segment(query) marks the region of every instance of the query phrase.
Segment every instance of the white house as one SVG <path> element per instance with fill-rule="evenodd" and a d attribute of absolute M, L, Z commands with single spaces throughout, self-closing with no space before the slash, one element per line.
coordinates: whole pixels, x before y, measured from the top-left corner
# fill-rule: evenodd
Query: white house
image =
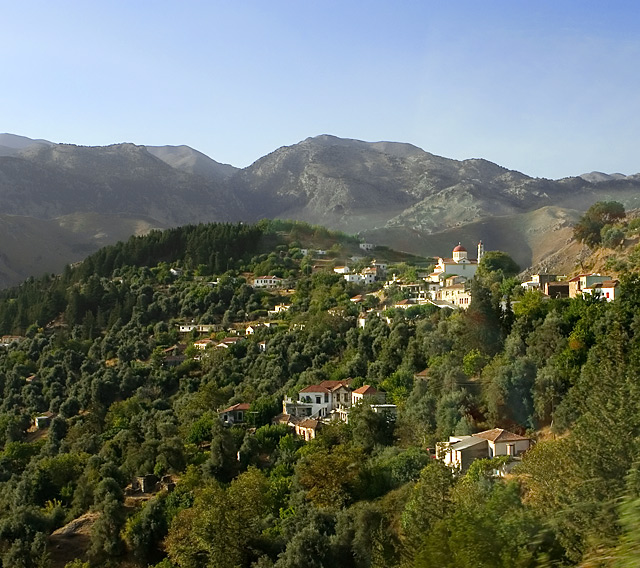
<path fill-rule="evenodd" d="M 220 416 L 224 423 L 229 424 L 242 423 L 246 422 L 247 414 L 250 408 L 250 404 L 246 403 L 239 403 L 222 410 L 218 412 Z"/>
<path fill-rule="evenodd" d="M 279 288 L 283 287 L 284 283 L 283 279 L 274 275 L 272 276 L 259 276 L 254 279 L 253 287 L 258 288 Z"/>
<path fill-rule="evenodd" d="M 264 328 L 267 325 L 259 323 L 255 323 L 257 324 L 253 324 L 246 327 L 245 332 L 246 335 L 252 335 L 257 332 L 260 328 Z"/>
<path fill-rule="evenodd" d="M 355 274 L 343 274 L 343 278 L 348 282 L 350 282 L 358 284 L 364 283 L 364 278 L 361 274 L 357 273 L 353 273 Z"/>
<path fill-rule="evenodd" d="M 338 274 L 349 274 L 350 272 L 350 268 L 347 266 L 338 266 L 334 267 L 333 271 Z"/>
<path fill-rule="evenodd" d="M 614 301 L 619 296 L 619 284 L 618 280 L 606 280 L 581 289 L 584 294 L 589 294 L 597 296 L 604 299 L 608 302 Z"/>
<path fill-rule="evenodd" d="M 583 293 L 586 289 L 590 289 L 595 285 L 606 281 L 608 282 L 612 280 L 611 276 L 602 275 L 598 273 L 592 273 L 588 274 L 580 274 L 568 280 L 569 286 L 569 297 L 574 298 Z"/>
<path fill-rule="evenodd" d="M 375 245 L 371 243 L 367 243 L 365 242 L 359 244 L 359 248 L 363 250 L 368 251 L 373 250 L 375 247 Z"/>
<path fill-rule="evenodd" d="M 179 324 L 179 333 L 188 333 L 194 331 L 194 330 L 201 333 L 209 333 L 220 330 L 222 326 L 215 324 Z"/>
<path fill-rule="evenodd" d="M 376 281 L 378 277 L 378 269 L 375 267 L 366 267 L 360 273 L 362 277 L 365 284 L 370 284 Z"/>
<path fill-rule="evenodd" d="M 22 336 L 7 335 L 3 335 L 0 339 L 0 345 L 2 346 L 6 346 L 10 345 L 15 342 L 18 342 L 24 339 Z"/>
<path fill-rule="evenodd" d="M 306 387 L 299 391 L 297 401 L 293 401 L 291 398 L 287 397 L 283 400 L 283 413 L 294 416 L 303 417 L 310 417 L 325 418 L 329 417 L 332 412 L 341 406 L 351 407 L 351 389 L 348 387 L 349 381 L 331 381 L 323 381 L 319 384 Z"/>
<path fill-rule="evenodd" d="M 279 305 L 275 305 L 273 310 L 268 310 L 268 314 L 273 315 L 275 315 L 286 312 L 290 309 L 291 305 L 283 304 L 277 304 Z"/>
<path fill-rule="evenodd" d="M 452 286 L 447 286 L 439 289 L 435 294 L 435 299 L 450 302 L 455 306 L 465 309 L 469 307 L 471 300 L 471 294 L 465 286 L 464 284 L 457 284 Z"/>
<path fill-rule="evenodd" d="M 211 339 L 207 338 L 199 340 L 193 343 L 194 347 L 200 350 L 204 350 L 208 348 L 208 347 L 213 345 L 216 343 Z"/>

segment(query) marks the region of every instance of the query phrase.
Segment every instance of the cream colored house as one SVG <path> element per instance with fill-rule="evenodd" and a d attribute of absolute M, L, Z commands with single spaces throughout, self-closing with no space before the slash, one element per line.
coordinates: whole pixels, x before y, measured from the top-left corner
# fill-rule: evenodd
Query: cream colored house
<path fill-rule="evenodd" d="M 514 458 L 519 457 L 531 447 L 532 443 L 530 439 L 499 428 L 496 428 L 468 436 L 451 436 L 448 442 L 438 442 L 437 447 L 437 457 L 443 460 L 446 465 L 464 473 L 475 459 L 490 458 L 501 456 L 510 456 Z"/>

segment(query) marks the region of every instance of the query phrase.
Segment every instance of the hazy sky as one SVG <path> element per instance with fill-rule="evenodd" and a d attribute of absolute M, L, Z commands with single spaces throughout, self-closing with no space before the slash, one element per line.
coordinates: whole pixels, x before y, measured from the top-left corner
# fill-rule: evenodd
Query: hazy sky
<path fill-rule="evenodd" d="M 640 3 L 636 0 L 505 0 L 323 1 L 238 0 L 225 2 L 184 0 L 34 1 L 11 2 L 0 0 L 2 61 L 0 72 L 0 132 L 84 145 L 104 145 L 123 141 L 152 145 L 190 145 L 218 161 L 243 167 L 281 146 L 323 133 L 370 141 L 386 140 L 412 143 L 432 153 L 458 159 L 481 157 L 533 176 L 556 178 L 593 171 L 640 173 Z"/>

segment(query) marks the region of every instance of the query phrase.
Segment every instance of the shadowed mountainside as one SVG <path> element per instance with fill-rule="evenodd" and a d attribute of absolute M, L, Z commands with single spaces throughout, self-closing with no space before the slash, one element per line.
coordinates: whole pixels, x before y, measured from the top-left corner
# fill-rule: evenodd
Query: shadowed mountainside
<path fill-rule="evenodd" d="M 255 221 L 261 218 L 285 218 L 301 220 L 350 233 L 362 233 L 369 241 L 428 256 L 446 253 L 457 241 L 473 242 L 482 239 L 489 250 L 506 250 L 525 268 L 558 250 L 570 235 L 570 226 L 581 212 L 598 200 L 618 200 L 628 208 L 640 207 L 640 175 L 605 174 L 597 172 L 560 180 L 533 178 L 482 159 L 455 160 L 433 155 L 411 144 L 387 142 L 372 143 L 321 135 L 278 149 L 241 170 L 216 161 L 187 146 L 139 146 L 127 143 L 101 147 L 82 147 L 4 134 L 0 135 L 0 213 L 32 219 L 21 223 L 20 256 L 11 239 L 5 240 L 0 253 L 13 260 L 0 277 L 0 285 L 12 284 L 31 274 L 62 269 L 65 263 L 77 260 L 79 254 L 128 236 L 125 231 L 211 221 Z M 37 261 L 45 233 L 54 251 L 39 271 Z M 0 220 L 7 228 L 18 221 Z"/>

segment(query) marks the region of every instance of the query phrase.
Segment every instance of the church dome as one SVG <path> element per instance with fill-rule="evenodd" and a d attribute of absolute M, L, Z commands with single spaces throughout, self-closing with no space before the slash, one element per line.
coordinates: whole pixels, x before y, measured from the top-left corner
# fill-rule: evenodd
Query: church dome
<path fill-rule="evenodd" d="M 453 250 L 453 252 L 466 252 L 466 249 L 459 243 Z"/>

